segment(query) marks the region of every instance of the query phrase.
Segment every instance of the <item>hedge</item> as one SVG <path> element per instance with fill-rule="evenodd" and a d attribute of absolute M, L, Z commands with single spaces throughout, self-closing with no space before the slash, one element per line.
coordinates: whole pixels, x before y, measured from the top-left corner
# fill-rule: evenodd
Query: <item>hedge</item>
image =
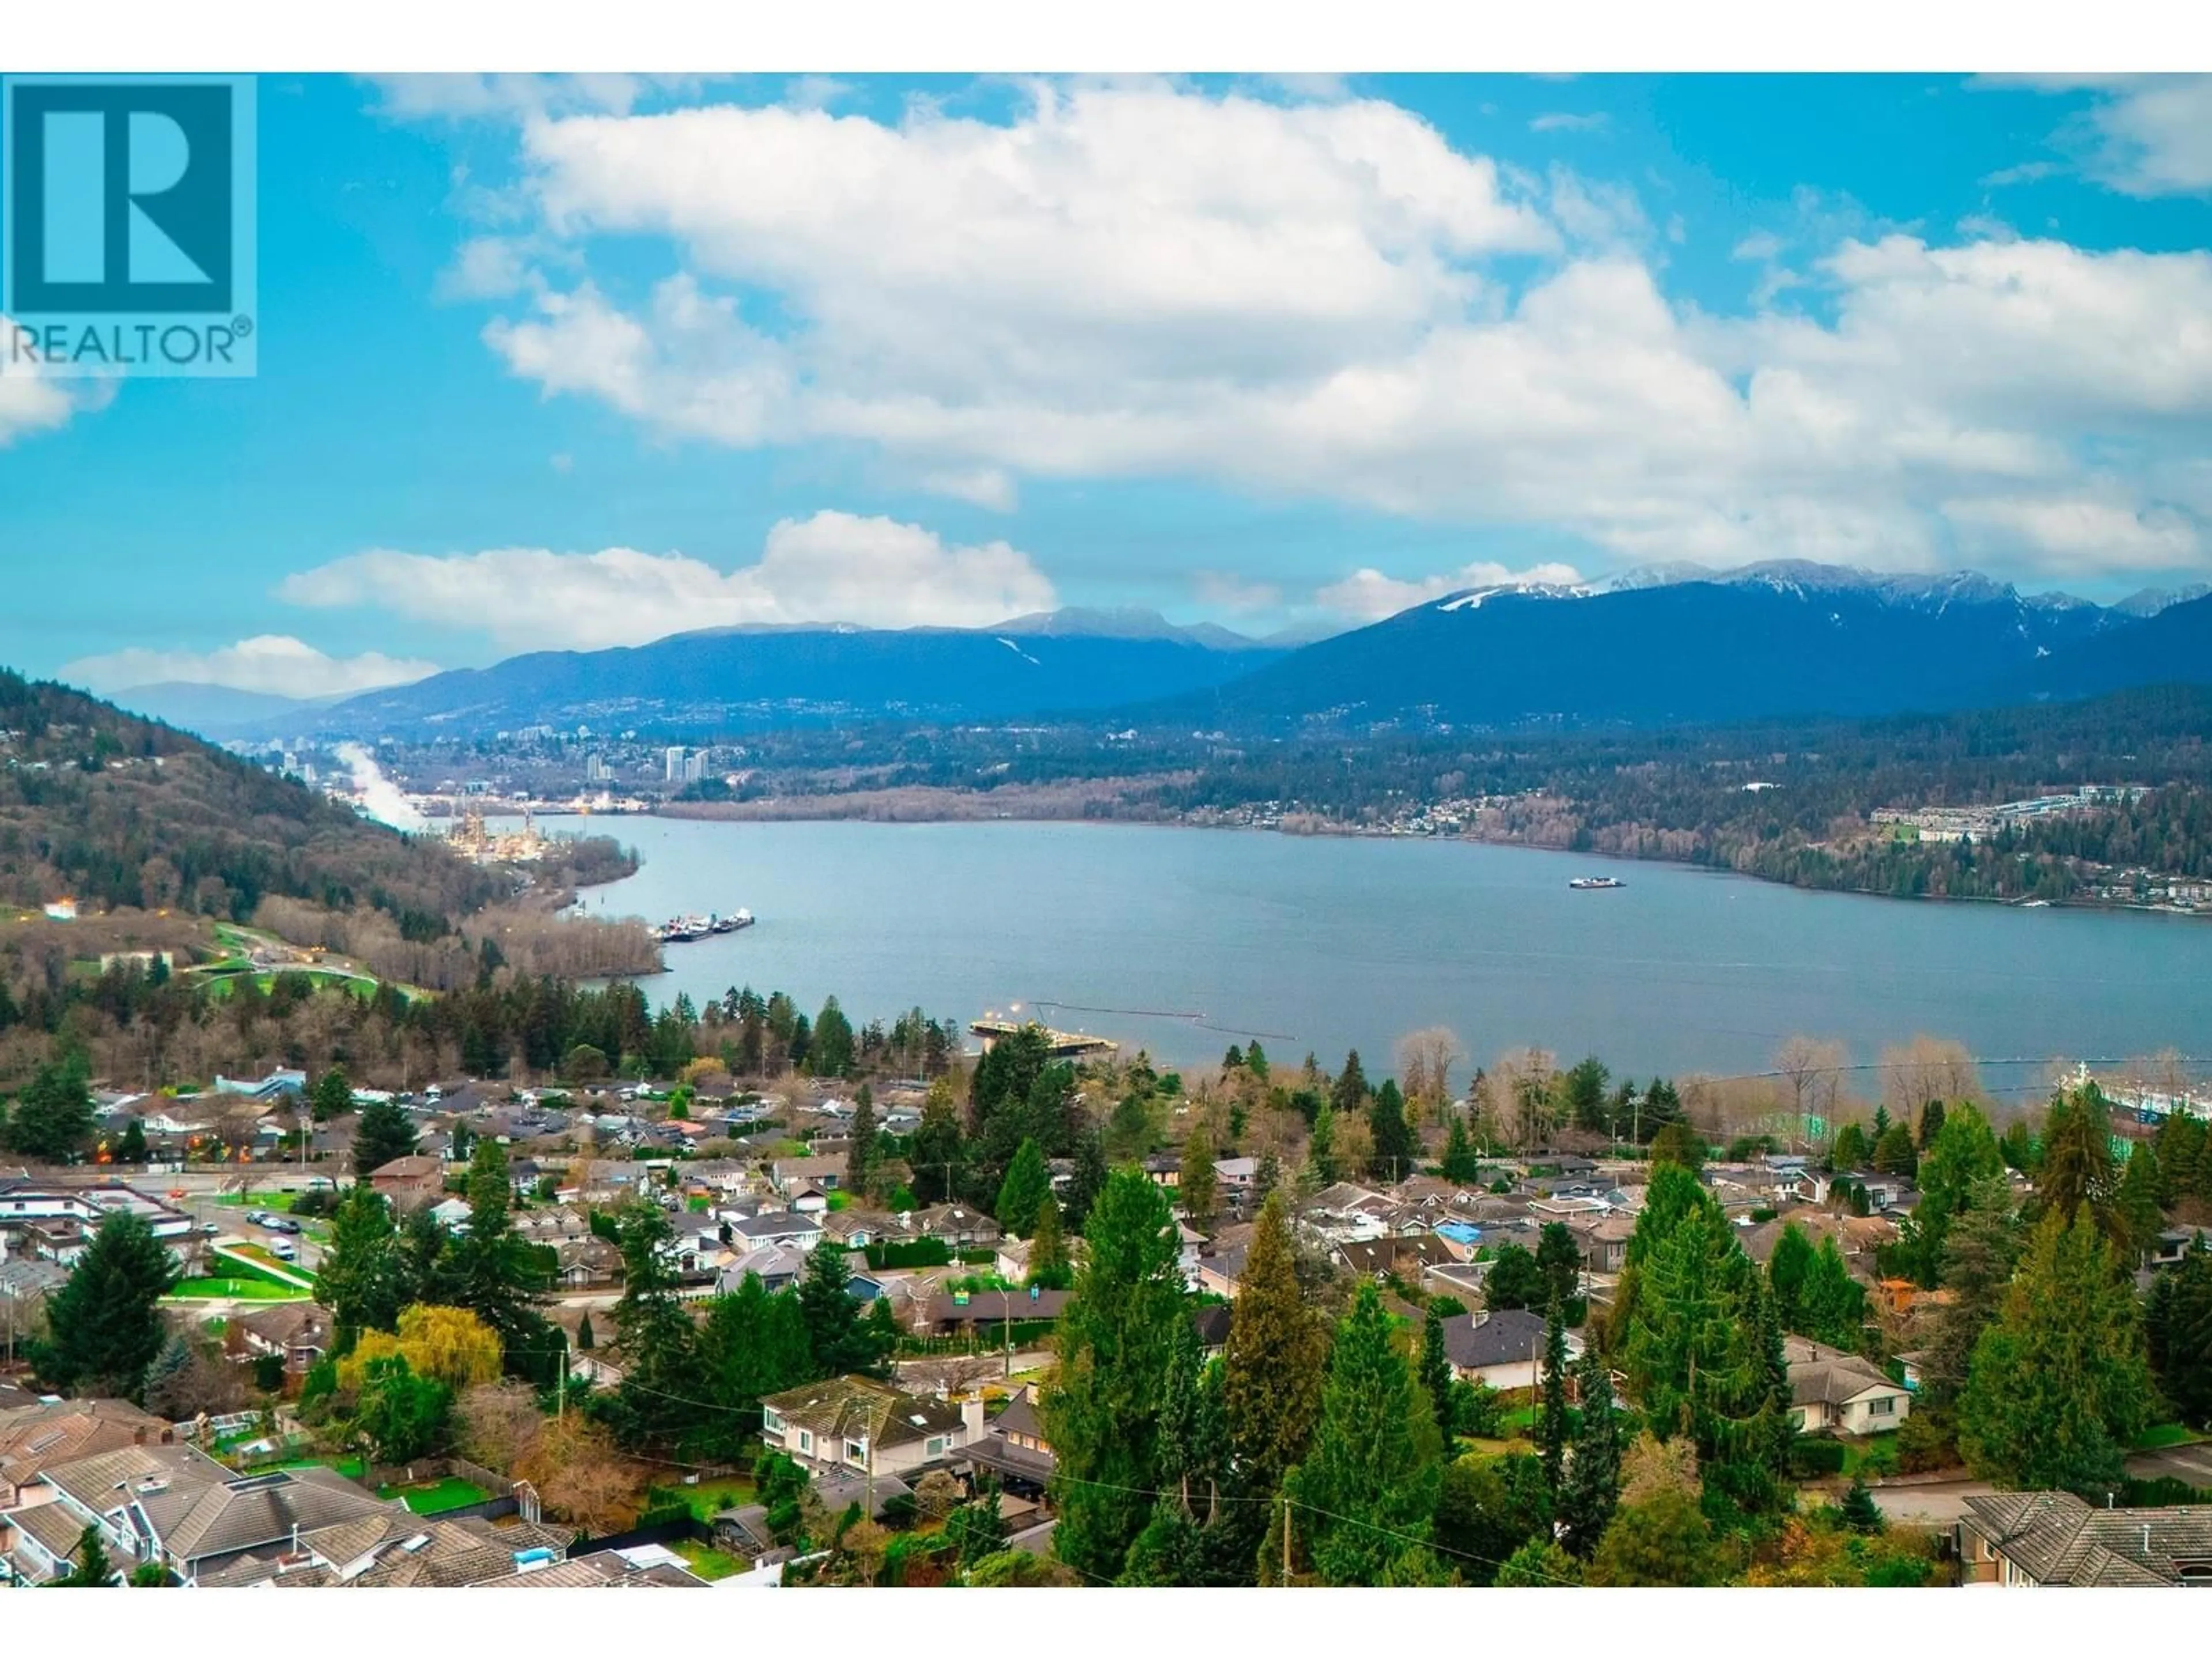
<path fill-rule="evenodd" d="M 926 1267 L 948 1266 L 953 1261 L 950 1248 L 939 1239 L 920 1240 L 868 1245 L 865 1252 L 869 1267 L 873 1269 Z"/>
<path fill-rule="evenodd" d="M 1801 1478 L 1841 1474 L 1848 1458 L 1848 1449 L 1838 1440 L 1801 1437 L 1792 1443 L 1790 1455 L 1793 1473 Z"/>

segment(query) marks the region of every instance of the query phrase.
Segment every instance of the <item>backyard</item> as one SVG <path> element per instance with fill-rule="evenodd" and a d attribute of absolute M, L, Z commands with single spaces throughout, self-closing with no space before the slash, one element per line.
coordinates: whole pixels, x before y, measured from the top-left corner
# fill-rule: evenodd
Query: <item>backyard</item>
<path fill-rule="evenodd" d="M 426 1516 L 441 1514 L 486 1501 L 492 1495 L 478 1485 L 457 1476 L 447 1476 L 441 1479 L 401 1486 L 385 1486 L 379 1488 L 378 1496 L 386 1500 L 399 1498 L 411 1512 Z"/>

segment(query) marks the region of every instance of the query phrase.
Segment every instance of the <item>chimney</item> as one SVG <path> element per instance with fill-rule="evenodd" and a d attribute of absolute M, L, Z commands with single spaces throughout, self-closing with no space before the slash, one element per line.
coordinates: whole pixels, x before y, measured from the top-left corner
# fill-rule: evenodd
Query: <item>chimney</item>
<path fill-rule="evenodd" d="M 963 1443 L 971 1443 L 983 1435 L 985 1425 L 985 1402 L 980 1392 L 962 1401 L 961 1409 L 963 1433 Z"/>

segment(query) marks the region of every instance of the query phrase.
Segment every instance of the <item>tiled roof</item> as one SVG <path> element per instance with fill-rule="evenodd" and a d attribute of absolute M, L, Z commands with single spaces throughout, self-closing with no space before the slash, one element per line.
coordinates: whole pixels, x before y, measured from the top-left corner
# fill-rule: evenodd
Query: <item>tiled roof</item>
<path fill-rule="evenodd" d="M 2171 1585 L 2212 1582 L 2212 1505 L 2101 1510 L 2071 1493 L 2041 1492 L 1968 1497 L 1962 1525 L 1990 1543 L 2039 1583 L 2077 1586 Z"/>
<path fill-rule="evenodd" d="M 1794 1406 L 1817 1403 L 1839 1407 L 1872 1390 L 1902 1392 L 1881 1370 L 1863 1358 L 1804 1338 L 1787 1337 L 1784 1346 Z"/>
<path fill-rule="evenodd" d="M 960 1431 L 963 1420 L 959 1408 L 943 1401 L 909 1395 L 873 1379 L 848 1376 L 808 1384 L 763 1398 L 762 1404 L 823 1439 L 866 1437 L 875 1445 L 891 1445 Z"/>

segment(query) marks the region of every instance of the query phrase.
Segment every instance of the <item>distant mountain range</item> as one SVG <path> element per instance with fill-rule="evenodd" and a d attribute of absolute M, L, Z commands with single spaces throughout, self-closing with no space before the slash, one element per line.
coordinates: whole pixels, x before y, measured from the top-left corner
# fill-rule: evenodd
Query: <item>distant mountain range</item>
<path fill-rule="evenodd" d="M 992 629 L 874 630 L 838 626 L 752 627 L 685 633 L 634 648 L 527 653 L 481 670 L 458 670 L 325 707 L 296 707 L 253 721 L 271 734 L 470 736 L 541 725 L 703 733 L 823 725 L 889 717 L 939 721 L 1000 720 L 1048 713 L 1079 714 L 1166 698 L 1220 684 L 1286 654 L 1284 650 L 1212 625 L 1181 629 L 1146 611 L 1065 611 L 1021 617 Z"/>
<path fill-rule="evenodd" d="M 2212 598 L 2166 605 L 2147 616 L 2059 595 L 2029 596 L 1973 573 L 1902 578 L 1790 562 L 1687 579 L 1671 570 L 1647 582 L 1632 576 L 1587 587 L 1492 587 L 1465 590 L 1307 647 L 1226 685 L 1180 699 L 1160 714 L 1229 726 L 1327 720 L 1346 724 L 1565 725 L 1703 723 L 1795 715 L 1863 715 L 1943 710 L 2088 694 L 2170 681 L 2212 682 Z"/>
<path fill-rule="evenodd" d="M 1656 724 L 1941 710 L 2098 693 L 2164 682 L 2212 682 L 2212 588 L 2146 591 L 2110 607 L 2053 592 L 2029 595 L 1973 572 L 1899 576 L 1797 561 L 1716 572 L 1686 564 L 1644 568 L 1586 585 L 1474 587 L 1321 640 L 1255 640 L 1212 624 L 1181 628 L 1146 610 L 1066 610 L 1017 617 L 992 629 L 869 629 L 836 625 L 741 628 L 681 635 L 635 648 L 538 653 L 329 703 L 290 702 L 204 686 L 142 687 L 118 701 L 210 736 L 478 735 L 541 725 L 707 734 L 892 718 L 961 723 L 1061 715 L 1245 726 L 1334 720 L 1346 724 Z"/>

